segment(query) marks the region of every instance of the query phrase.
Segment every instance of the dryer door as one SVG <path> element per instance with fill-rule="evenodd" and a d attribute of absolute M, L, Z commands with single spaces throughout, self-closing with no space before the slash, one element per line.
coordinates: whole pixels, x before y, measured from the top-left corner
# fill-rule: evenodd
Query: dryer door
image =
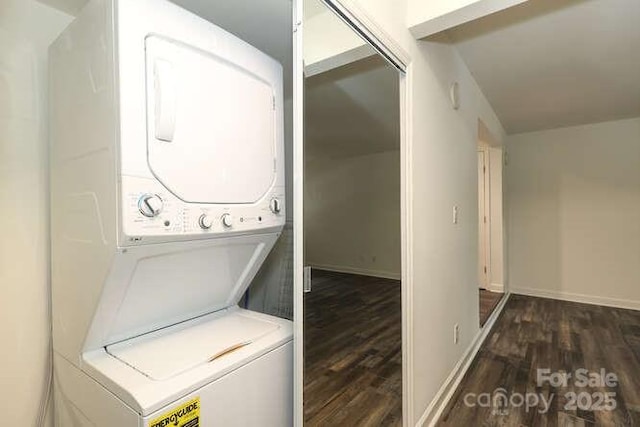
<path fill-rule="evenodd" d="M 276 128 L 275 93 L 272 85 L 254 73 L 212 53 L 155 36 L 148 36 L 146 40 L 147 127 L 148 162 L 152 172 L 162 184 L 176 196 L 186 202 L 235 204 L 256 202 L 266 194 L 275 181 Z"/>

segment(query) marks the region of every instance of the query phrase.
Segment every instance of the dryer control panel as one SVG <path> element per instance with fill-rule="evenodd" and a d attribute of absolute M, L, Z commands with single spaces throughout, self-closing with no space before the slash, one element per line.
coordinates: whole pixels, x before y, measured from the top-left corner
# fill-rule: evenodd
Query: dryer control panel
<path fill-rule="evenodd" d="M 284 225 L 286 219 L 285 212 L 285 191 L 283 187 L 273 187 L 261 200 L 254 204 L 214 204 L 190 203 L 180 200 L 156 180 L 138 177 L 123 176 L 122 189 L 122 228 L 124 240 L 121 244 L 127 245 L 179 240 L 210 238 L 220 235 L 253 232 L 263 229 L 273 229 Z"/>

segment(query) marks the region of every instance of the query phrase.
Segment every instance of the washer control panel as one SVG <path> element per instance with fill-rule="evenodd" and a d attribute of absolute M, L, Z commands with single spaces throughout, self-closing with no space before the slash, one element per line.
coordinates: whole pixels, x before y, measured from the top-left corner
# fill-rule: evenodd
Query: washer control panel
<path fill-rule="evenodd" d="M 236 204 L 230 205 L 222 204 L 188 203 L 179 199 L 154 179 L 122 176 L 122 232 L 125 240 L 122 244 L 138 244 L 146 242 L 153 242 L 213 237 L 217 234 L 238 233 L 270 228 L 284 225 L 286 219 L 284 210 L 285 194 L 284 187 L 273 187 L 269 193 L 255 204 Z"/>

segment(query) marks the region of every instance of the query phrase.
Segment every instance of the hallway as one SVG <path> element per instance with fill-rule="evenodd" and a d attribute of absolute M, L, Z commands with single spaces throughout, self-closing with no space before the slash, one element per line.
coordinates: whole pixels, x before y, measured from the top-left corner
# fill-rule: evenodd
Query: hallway
<path fill-rule="evenodd" d="M 499 318 L 439 420 L 438 425 L 445 426 L 494 425 L 521 426 L 561 425 L 602 426 L 623 426 L 640 425 L 640 312 L 636 311 L 524 296 L 512 294 Z M 604 372 L 617 375 L 617 385 L 582 386 L 580 377 L 575 373 L 582 368 L 588 370 L 588 377 Z M 567 386 L 552 387 L 550 381 L 542 381 L 538 384 L 538 375 L 549 375 L 558 372 L 565 372 L 572 375 L 567 381 Z M 503 406 L 493 404 L 496 394 L 501 393 L 500 388 L 504 389 L 502 394 L 510 398 L 518 394 L 531 397 L 529 410 L 516 399 Z M 490 394 L 489 405 L 482 405 L 481 393 Z M 615 410 L 604 409 L 611 397 L 615 402 Z M 550 403 L 545 413 L 543 398 Z"/>

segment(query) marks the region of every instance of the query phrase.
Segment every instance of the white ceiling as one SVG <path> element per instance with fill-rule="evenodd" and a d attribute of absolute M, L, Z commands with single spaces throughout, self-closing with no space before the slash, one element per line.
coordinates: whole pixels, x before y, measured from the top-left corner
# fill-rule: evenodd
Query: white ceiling
<path fill-rule="evenodd" d="M 640 0 L 531 0 L 517 6 L 447 31 L 449 37 L 455 45 L 508 133 L 516 133 L 640 116 Z"/>
<path fill-rule="evenodd" d="M 399 80 L 398 72 L 379 57 L 375 56 L 308 78 L 305 82 L 305 156 L 309 159 L 319 156 L 330 157 L 347 157 L 395 150 L 399 150 L 400 132 Z"/>

